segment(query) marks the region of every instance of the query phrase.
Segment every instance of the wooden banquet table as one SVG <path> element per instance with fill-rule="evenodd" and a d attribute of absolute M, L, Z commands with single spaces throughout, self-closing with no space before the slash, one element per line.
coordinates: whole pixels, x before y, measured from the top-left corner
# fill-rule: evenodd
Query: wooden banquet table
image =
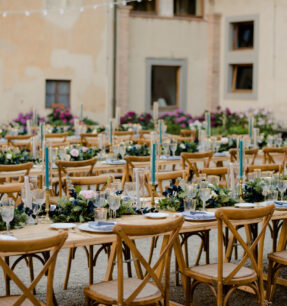
<path fill-rule="evenodd" d="M 113 234 L 102 234 L 83 231 L 82 231 L 77 228 L 69 230 L 69 236 L 62 248 L 91 247 L 94 245 L 100 245 L 109 243 L 113 244 L 115 251 L 116 236 Z M 12 230 L 13 235 L 18 239 L 22 240 L 29 239 L 36 239 L 43 238 L 54 235 L 57 231 L 50 228 L 50 224 L 37 224 L 39 225 L 26 226 L 22 229 Z M 277 209 L 272 217 L 272 224 L 270 224 L 271 234 L 277 242 L 277 236 L 272 235 L 275 231 L 278 234 L 280 227 L 282 227 L 277 250 L 281 250 L 285 248 L 287 236 L 287 211 L 277 211 Z M 167 222 L 166 221 L 176 217 L 176 214 L 170 212 L 168 219 L 150 219 L 143 216 L 145 215 L 137 215 L 123 216 L 117 220 L 119 222 L 134 225 L 139 225 L 141 224 L 150 225 Z M 180 232 L 182 234 L 191 233 L 215 229 L 217 228 L 217 221 L 199 222 L 195 222 L 185 221 Z M 184 267 L 184 260 L 180 245 L 178 241 L 175 251 L 180 269 Z M 247 222 L 244 220 L 231 221 L 236 225 L 242 225 L 255 224 L 259 222 L 259 219 L 254 219 Z M 90 274 L 90 283 L 93 283 L 93 275 Z M 91 254 L 90 253 L 91 261 L 93 257 L 92 248 L 90 248 Z M 215 211 L 215 209 L 211 209 L 208 211 Z M 110 272 L 107 272 L 110 278 Z"/>

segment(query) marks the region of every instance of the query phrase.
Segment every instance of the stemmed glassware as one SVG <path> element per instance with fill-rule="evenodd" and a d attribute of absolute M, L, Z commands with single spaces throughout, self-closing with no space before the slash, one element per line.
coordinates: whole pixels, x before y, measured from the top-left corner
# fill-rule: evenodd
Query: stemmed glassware
<path fill-rule="evenodd" d="M 113 193 L 110 193 L 108 197 L 108 203 L 110 208 L 112 212 L 112 215 L 113 219 L 116 219 L 116 211 L 120 208 L 120 204 L 121 196 L 119 196 Z"/>
<path fill-rule="evenodd" d="M 284 194 L 287 188 L 287 181 L 285 180 L 279 180 L 278 183 L 278 190 L 280 191 L 281 197 L 281 201 L 283 201 Z"/>
<path fill-rule="evenodd" d="M 175 154 L 177 147 L 177 142 L 176 141 L 172 141 L 170 144 L 170 149 L 172 152 L 172 156 L 175 156 Z"/>
<path fill-rule="evenodd" d="M 165 156 L 169 156 L 169 153 L 170 145 L 168 141 L 164 141 L 163 144 L 164 154 Z"/>
<path fill-rule="evenodd" d="M 39 212 L 41 209 L 42 204 L 46 203 L 45 202 L 45 190 L 43 189 L 35 189 L 31 191 L 32 199 L 33 204 L 32 205 L 33 210 L 37 216 Z"/>
<path fill-rule="evenodd" d="M 12 198 L 5 198 L 1 200 L 0 205 L 0 210 L 2 218 L 2 219 L 6 224 L 7 235 L 12 235 L 9 230 L 10 228 L 10 222 L 13 220 L 14 216 L 15 204 Z"/>
<path fill-rule="evenodd" d="M 205 211 L 206 211 L 206 202 L 210 197 L 210 189 L 208 188 L 200 188 L 199 191 L 199 196 L 201 199 L 203 203 L 202 210 Z"/>
<path fill-rule="evenodd" d="M 129 197 L 131 198 L 133 203 L 135 202 L 136 194 L 136 183 L 134 182 L 128 182 L 126 183 L 125 184 L 125 190 L 128 196 Z"/>
<path fill-rule="evenodd" d="M 266 201 L 267 196 L 270 189 L 271 181 L 271 177 L 265 177 L 267 178 L 263 178 L 262 181 L 261 188 L 262 186 L 262 193 L 264 197 L 265 201 Z"/>

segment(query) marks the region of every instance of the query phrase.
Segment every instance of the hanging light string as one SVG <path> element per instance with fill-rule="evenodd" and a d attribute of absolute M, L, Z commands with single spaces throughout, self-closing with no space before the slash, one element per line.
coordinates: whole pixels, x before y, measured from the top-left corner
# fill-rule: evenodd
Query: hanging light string
<path fill-rule="evenodd" d="M 45 9 L 25 10 L 14 10 L 0 11 L 0 16 L 4 17 L 4 18 L 10 15 L 24 15 L 28 17 L 32 15 L 33 14 L 37 14 L 39 13 L 46 17 L 49 13 L 60 13 L 62 16 L 65 12 L 74 11 L 80 11 L 81 13 L 88 9 L 93 9 L 93 10 L 97 9 L 101 7 L 107 7 L 113 8 L 114 6 L 121 5 L 127 5 L 128 3 L 145 1 L 147 0 L 122 0 L 120 1 L 114 1 L 89 5 L 80 6 L 76 7 L 62 8 Z"/>

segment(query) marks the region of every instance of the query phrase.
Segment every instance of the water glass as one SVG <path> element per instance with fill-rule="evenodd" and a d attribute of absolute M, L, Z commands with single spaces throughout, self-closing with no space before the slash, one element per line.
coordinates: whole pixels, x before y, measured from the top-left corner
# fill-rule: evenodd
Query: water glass
<path fill-rule="evenodd" d="M 1 200 L 0 205 L 0 211 L 2 218 L 2 219 L 6 224 L 7 235 L 12 235 L 9 230 L 10 226 L 10 222 L 13 220 L 14 216 L 15 204 L 13 200 L 8 198 L 5 198 Z"/>
<path fill-rule="evenodd" d="M 102 191 L 98 191 L 100 192 L 97 192 L 95 200 L 95 206 L 98 208 L 103 208 L 105 206 L 106 202 L 106 192 Z"/>
<path fill-rule="evenodd" d="M 170 145 L 168 141 L 164 141 L 163 144 L 164 154 L 165 156 L 169 156 L 170 151 L 169 153 L 169 151 Z"/>
<path fill-rule="evenodd" d="M 136 196 L 136 183 L 134 182 L 128 182 L 126 183 L 125 184 L 125 190 L 129 198 L 130 197 L 134 203 L 134 200 Z"/>
<path fill-rule="evenodd" d="M 107 219 L 107 209 L 102 207 L 100 208 L 94 208 L 94 215 L 95 221 L 106 221 Z"/>
<path fill-rule="evenodd" d="M 267 200 L 270 201 L 277 201 L 278 199 L 278 191 L 276 190 L 270 190 L 268 193 L 268 195 Z"/>
<path fill-rule="evenodd" d="M 206 211 L 206 202 L 210 197 L 210 189 L 208 188 L 200 188 L 199 191 L 199 196 L 203 203 L 203 205 L 202 210 L 205 211 Z"/>
<path fill-rule="evenodd" d="M 32 199 L 32 203 L 33 201 L 32 207 L 33 211 L 36 215 L 36 217 L 41 209 L 41 207 L 45 202 L 45 190 L 43 189 L 35 189 L 31 191 Z"/>
<path fill-rule="evenodd" d="M 188 212 L 191 211 L 195 211 L 196 209 L 196 200 L 192 199 L 194 198 L 188 198 L 188 197 L 184 199 L 184 211 Z"/>
<path fill-rule="evenodd" d="M 285 180 L 279 180 L 278 185 L 278 190 L 280 191 L 281 197 L 281 201 L 283 201 L 284 194 L 287 188 L 287 181 Z"/>
<path fill-rule="evenodd" d="M 120 207 L 120 203 L 121 197 L 114 194 L 110 194 L 108 197 L 108 202 L 109 206 L 112 211 L 112 214 L 113 218 L 116 218 L 116 212 Z"/>

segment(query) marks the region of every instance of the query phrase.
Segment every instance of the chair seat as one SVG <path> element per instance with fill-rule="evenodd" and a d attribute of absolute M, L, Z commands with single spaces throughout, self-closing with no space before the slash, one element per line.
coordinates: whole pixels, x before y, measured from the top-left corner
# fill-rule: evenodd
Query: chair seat
<path fill-rule="evenodd" d="M 14 295 L 12 296 L 0 297 L 0 305 L 3 306 L 9 306 L 14 305 L 20 296 L 21 295 Z M 25 300 L 21 305 L 22 306 L 32 306 L 34 305 L 30 300 L 26 299 Z M 44 303 L 40 301 L 40 304 L 44 306 L 46 305 Z"/>
<path fill-rule="evenodd" d="M 185 269 L 185 274 L 190 277 L 197 279 L 199 278 L 201 279 L 205 279 L 205 281 L 217 281 L 218 277 L 218 264 L 208 264 L 206 265 L 200 265 Z M 232 279 L 229 283 L 235 283 L 239 281 L 246 281 L 250 282 L 250 278 L 256 280 L 257 278 L 256 272 L 252 269 L 246 267 L 242 267 Z M 224 263 L 223 266 L 223 279 L 224 279 L 235 269 L 237 265 L 232 263 Z"/>
<path fill-rule="evenodd" d="M 93 299 L 102 303 L 113 304 L 117 304 L 118 290 L 117 288 L 118 284 L 118 280 L 112 280 L 114 281 L 109 281 L 97 283 L 84 288 L 84 294 L 92 299 Z M 148 304 L 153 303 L 162 299 L 161 293 L 156 286 L 151 283 L 147 283 L 144 288 L 133 301 L 133 304 L 137 303 L 142 304 Z M 132 278 L 124 278 L 124 300 L 127 299 L 137 286 L 139 286 L 142 281 L 140 279 Z"/>
<path fill-rule="evenodd" d="M 268 253 L 268 258 L 270 258 L 274 261 L 280 262 L 285 261 L 287 261 L 287 250 L 283 250 L 283 251 L 276 252 L 269 254 Z"/>

